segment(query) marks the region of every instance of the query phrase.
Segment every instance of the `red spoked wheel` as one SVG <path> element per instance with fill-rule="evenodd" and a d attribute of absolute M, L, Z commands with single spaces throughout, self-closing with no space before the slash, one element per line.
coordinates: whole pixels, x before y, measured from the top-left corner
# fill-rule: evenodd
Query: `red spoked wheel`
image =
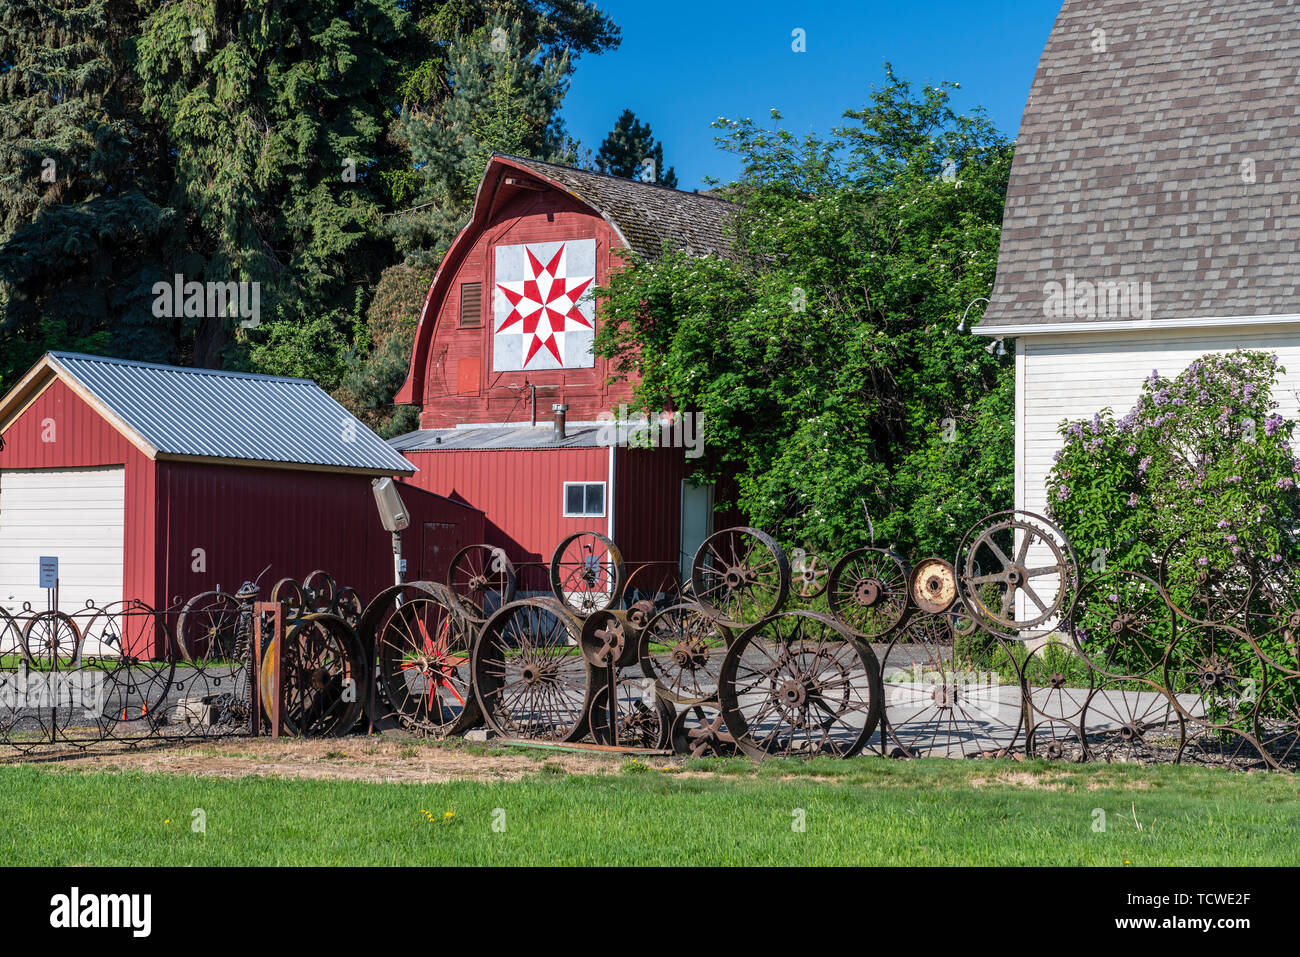
<path fill-rule="evenodd" d="M 449 591 L 439 586 L 407 600 L 395 608 L 378 628 L 378 667 L 385 696 L 402 724 L 440 737 L 460 733 L 481 723 L 481 715 L 473 694 L 470 667 L 472 632 L 456 611 L 454 598 Z"/>

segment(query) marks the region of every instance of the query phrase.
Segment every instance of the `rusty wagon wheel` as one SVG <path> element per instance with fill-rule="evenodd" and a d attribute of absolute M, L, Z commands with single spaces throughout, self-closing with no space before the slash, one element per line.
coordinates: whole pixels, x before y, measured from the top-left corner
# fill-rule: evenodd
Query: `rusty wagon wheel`
<path fill-rule="evenodd" d="M 285 641 L 281 670 L 281 699 L 284 730 L 290 734 L 306 737 L 338 736 L 349 732 L 356 724 L 363 706 L 363 691 L 368 685 L 366 657 L 358 637 L 344 620 L 336 616 L 317 613 L 307 615 L 293 624 L 282 638 L 273 638 L 265 649 L 259 675 L 261 704 L 268 718 L 271 714 L 275 691 L 273 680 L 274 657 L 280 640 Z"/>
<path fill-rule="evenodd" d="M 955 564 L 960 579 L 958 593 L 969 611 L 987 631 L 1012 640 L 1024 640 L 1049 633 L 1069 616 L 1080 580 L 1078 561 L 1064 533 L 1049 520 L 1034 513 L 1012 510 L 986 516 L 968 530 L 959 547 Z"/>
<path fill-rule="evenodd" d="M 848 758 L 862 750 L 879 724 L 882 693 L 879 667 L 873 650 L 829 616 L 801 610 L 774 615 L 744 631 L 729 648 L 720 673 L 720 704 L 722 717 L 740 749 L 753 758 L 827 755 Z"/>
<path fill-rule="evenodd" d="M 1261 572 L 1257 577 L 1247 602 L 1244 629 L 1262 663 L 1279 677 L 1300 678 L 1300 576 L 1290 563 Z"/>
<path fill-rule="evenodd" d="M 481 723 L 481 714 L 472 689 L 470 655 L 475 630 L 460 613 L 455 596 L 440 584 L 404 600 L 378 626 L 378 668 L 381 685 L 394 714 L 405 726 L 441 737 L 464 732 Z"/>
<path fill-rule="evenodd" d="M 1067 626 L 1073 645 L 1099 677 L 1118 680 L 1154 678 L 1175 642 L 1179 621 L 1164 591 L 1156 581 L 1140 573 L 1128 571 L 1111 571 L 1090 579 L 1080 590 Z"/>
<path fill-rule="evenodd" d="M 241 612 L 240 603 L 230 593 L 211 591 L 201 593 L 190 599 L 183 608 L 176 622 L 176 644 L 181 655 L 187 662 L 198 665 L 217 660 L 228 660 L 234 653 Z"/>
<path fill-rule="evenodd" d="M 625 568 L 620 551 L 612 540 L 597 532 L 587 531 L 573 534 L 564 539 L 556 549 L 549 566 L 549 579 L 553 596 L 566 608 L 570 616 L 584 618 L 596 611 L 617 606 L 626 584 Z"/>
<path fill-rule="evenodd" d="M 616 707 L 617 734 L 612 736 L 609 729 L 608 686 L 597 679 L 597 686 L 593 693 L 589 711 L 590 731 L 597 744 L 658 750 L 667 748 L 674 714 L 672 706 L 655 695 L 653 681 L 645 678 L 623 678 L 616 683 Z"/>
<path fill-rule="evenodd" d="M 603 609 L 588 616 L 582 623 L 580 641 L 582 652 L 589 664 L 599 668 L 608 667 L 612 660 L 615 667 L 626 667 L 637 661 L 639 629 L 631 623 L 629 611 Z"/>
<path fill-rule="evenodd" d="M 1232 555 L 1223 533 L 1192 529 L 1172 539 L 1158 559 L 1157 581 L 1185 620 L 1203 624 L 1229 623 L 1236 625 L 1244 624 L 1255 578 L 1251 563 L 1244 558 Z"/>
<path fill-rule="evenodd" d="M 22 630 L 23 656 L 34 671 L 69 671 L 79 667 L 82 645 L 82 632 L 74 618 L 61 611 L 47 611 L 34 614 L 26 622 Z"/>
<path fill-rule="evenodd" d="M 564 742 L 578 741 L 586 733 L 593 670 L 581 653 L 579 625 L 564 605 L 551 598 L 525 598 L 502 607 L 481 626 L 471 654 L 471 669 L 474 691 L 484 718 L 493 731 L 505 737 Z"/>
<path fill-rule="evenodd" d="M 790 587 L 790 568 L 784 551 L 773 538 L 760 530 L 747 527 L 735 527 L 716 532 L 702 542 L 692 561 L 692 580 L 694 600 L 727 627 L 740 628 L 776 613 L 785 603 Z"/>
<path fill-rule="evenodd" d="M 462 606 L 464 613 L 477 622 L 483 621 L 500 607 L 514 600 L 517 581 L 515 568 L 502 548 L 485 544 L 473 544 L 460 549 L 453 557 L 449 566 L 447 584 Z"/>
<path fill-rule="evenodd" d="M 1179 755 L 1184 748 L 1186 737 L 1184 720 L 1163 687 L 1155 681 L 1135 678 L 1112 678 L 1098 675 L 1095 686 L 1091 691 L 1079 718 L 1079 724 L 1089 760 L 1111 763 L 1153 764 L 1162 761 L 1161 755 Z"/>
<path fill-rule="evenodd" d="M 734 755 L 737 751 L 734 739 L 727 731 L 717 701 L 710 701 L 688 706 L 679 712 L 674 719 L 670 734 L 670 744 L 675 753 L 697 758 L 706 757 L 724 757 Z"/>
<path fill-rule="evenodd" d="M 875 548 L 860 548 L 846 554 L 836 564 L 829 574 L 826 594 L 829 607 L 835 620 L 860 638 L 874 639 L 885 635 L 898 626 L 907 613 L 909 569 L 903 558 L 894 552 Z"/>
<path fill-rule="evenodd" d="M 732 632 L 720 624 L 698 605 L 682 604 L 664 609 L 652 617 L 639 636 L 638 651 L 642 673 L 655 680 L 658 696 L 680 704 L 693 704 L 715 699 L 718 694 L 718 680 L 726 650 L 732 639 Z"/>
<path fill-rule="evenodd" d="M 794 548 L 791 553 L 792 588 L 798 597 L 805 600 L 811 600 L 823 594 L 827 588 L 830 566 L 821 556 L 801 548 Z"/>
<path fill-rule="evenodd" d="M 1019 673 L 1008 645 L 996 636 L 982 632 L 957 640 L 952 632 L 950 615 L 914 615 L 894 636 L 882 660 L 886 726 L 895 746 L 894 755 L 907 758 L 928 756 L 969 758 L 1006 756 L 1014 752 L 1025 723 Z M 1000 676 L 1009 670 L 1013 676 L 1007 680 Z"/>
<path fill-rule="evenodd" d="M 101 737 L 145 735 L 167 721 L 166 707 L 176 668 L 176 660 L 164 617 L 137 599 L 115 603 L 97 611 L 86 627 L 82 640 L 87 653 L 83 658 L 82 676 L 89 679 L 82 688 L 94 705 L 87 707 L 94 715 Z"/>

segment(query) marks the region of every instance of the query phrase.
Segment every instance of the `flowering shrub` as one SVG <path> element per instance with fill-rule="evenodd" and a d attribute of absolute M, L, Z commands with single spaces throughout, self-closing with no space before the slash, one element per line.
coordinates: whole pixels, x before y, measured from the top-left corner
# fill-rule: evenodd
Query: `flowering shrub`
<path fill-rule="evenodd" d="M 1049 513 L 1067 535 L 1092 574 L 1112 570 L 1137 570 L 1153 576 L 1162 557 L 1169 599 L 1194 617 L 1248 629 L 1265 655 L 1293 666 L 1297 656 L 1290 629 L 1277 628 L 1300 596 L 1300 553 L 1294 533 L 1300 524 L 1299 464 L 1292 450 L 1293 423 L 1274 413 L 1273 389 L 1280 371 L 1276 355 L 1240 351 L 1201 357 L 1171 381 L 1154 371 L 1143 385 L 1136 406 L 1118 421 L 1108 409 L 1087 420 L 1063 423 L 1064 445 L 1048 478 Z M 1143 674 L 1159 669 L 1172 692 L 1200 696 L 1206 714 L 1222 725 L 1248 729 L 1254 719 L 1258 691 L 1271 683 L 1262 663 L 1240 631 L 1183 625 L 1170 649 L 1173 621 L 1168 614 L 1154 614 L 1138 636 L 1118 641 L 1110 636 L 1107 609 L 1099 608 L 1090 620 L 1086 608 L 1076 614 L 1076 635 L 1086 653 L 1127 658 L 1126 673 Z M 1107 579 L 1117 594 L 1100 595 L 1097 603 L 1130 608 L 1151 602 L 1150 590 L 1137 579 Z M 1292 681 L 1260 703 L 1259 716 L 1284 716 L 1296 713 L 1298 688 Z M 1218 681 L 1215 669 L 1225 669 L 1227 677 L 1207 691 L 1207 682 Z"/>
<path fill-rule="evenodd" d="M 1048 478 L 1049 511 L 1086 561 L 1104 556 L 1106 567 L 1151 571 L 1151 549 L 1180 537 L 1219 546 L 1235 557 L 1279 562 L 1296 558 L 1293 531 L 1300 522 L 1300 498 L 1296 486 L 1300 465 L 1292 451 L 1293 424 L 1273 412 L 1273 390 L 1279 369 L 1276 355 L 1239 350 L 1228 355 L 1204 355 L 1171 381 L 1154 371 L 1144 383 L 1136 406 L 1118 421 L 1108 409 L 1087 420 L 1067 422 L 1059 429 L 1066 441 Z"/>

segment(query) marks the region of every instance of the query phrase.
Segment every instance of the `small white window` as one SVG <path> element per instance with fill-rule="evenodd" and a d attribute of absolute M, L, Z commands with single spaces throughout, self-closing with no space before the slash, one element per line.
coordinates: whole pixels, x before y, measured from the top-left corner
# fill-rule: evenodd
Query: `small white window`
<path fill-rule="evenodd" d="M 573 482 L 565 482 L 564 487 L 563 516 L 568 517 L 603 517 L 605 513 L 605 498 L 606 484 L 602 482 L 589 483 Z"/>

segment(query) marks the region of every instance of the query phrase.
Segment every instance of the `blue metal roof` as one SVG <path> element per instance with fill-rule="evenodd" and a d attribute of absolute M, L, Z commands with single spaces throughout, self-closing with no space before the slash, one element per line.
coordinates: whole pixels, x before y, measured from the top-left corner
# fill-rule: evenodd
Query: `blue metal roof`
<path fill-rule="evenodd" d="M 71 353 L 50 352 L 51 364 L 62 374 L 75 381 L 160 454 L 332 467 L 400 474 L 414 473 L 415 467 L 319 387 L 309 380 L 161 365 Z"/>

